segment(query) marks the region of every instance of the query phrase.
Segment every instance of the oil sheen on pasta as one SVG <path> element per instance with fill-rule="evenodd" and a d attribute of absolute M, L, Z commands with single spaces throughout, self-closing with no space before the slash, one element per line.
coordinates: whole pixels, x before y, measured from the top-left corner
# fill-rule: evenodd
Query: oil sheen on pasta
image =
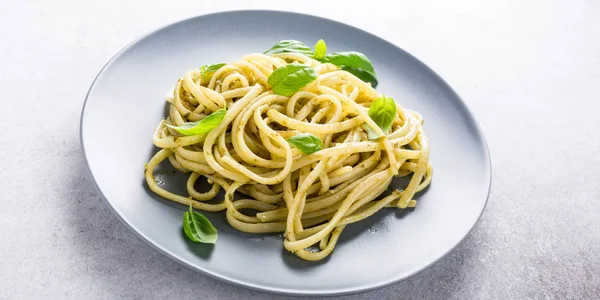
<path fill-rule="evenodd" d="M 153 135 L 153 143 L 161 149 L 151 159 L 146 167 L 145 178 L 151 190 L 164 198 L 205 211 L 224 211 L 231 226 L 241 231 L 251 233 L 273 233 L 284 232 L 284 247 L 302 259 L 316 261 L 331 254 L 345 225 L 365 219 L 385 207 L 405 208 L 416 206 L 414 196 L 431 182 L 432 169 L 429 163 L 429 144 L 422 127 L 423 119 L 418 113 L 405 109 L 397 104 L 397 113 L 390 132 L 384 137 L 377 140 L 369 140 L 364 126 L 374 124 L 367 114 L 370 104 L 382 94 L 353 75 L 331 64 L 319 62 L 301 54 L 293 53 L 279 53 L 274 55 L 251 54 L 221 68 L 210 78 L 202 77 L 199 69 L 190 71 L 181 78 L 167 98 L 171 108 L 168 117 L 160 122 Z M 288 98 L 274 94 L 266 80 L 274 69 L 293 62 L 309 65 L 317 71 L 318 78 Z M 177 170 L 190 174 L 187 183 L 188 195 L 177 195 L 159 187 L 152 172 L 165 159 Z M 185 122 L 198 121 L 215 111 L 227 107 L 226 119 L 206 135 L 183 136 L 164 124 L 179 126 Z M 298 133 L 311 133 L 323 139 L 323 150 L 307 155 L 292 146 L 285 140 Z M 393 177 L 410 176 L 409 184 L 402 190 L 386 191 Z M 198 179 L 205 180 L 213 186 L 208 192 L 199 192 L 193 187 Z M 215 204 L 205 202 L 216 197 L 221 188 L 226 196 Z M 321 251 L 308 251 L 310 246 L 317 246 Z"/>

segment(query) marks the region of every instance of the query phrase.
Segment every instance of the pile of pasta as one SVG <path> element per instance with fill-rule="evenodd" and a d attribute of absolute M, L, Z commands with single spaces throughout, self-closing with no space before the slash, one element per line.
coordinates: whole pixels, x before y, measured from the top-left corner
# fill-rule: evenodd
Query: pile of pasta
<path fill-rule="evenodd" d="M 423 119 L 418 113 L 396 105 L 396 113 L 389 131 L 385 132 L 367 115 L 371 104 L 382 95 L 368 83 L 330 63 L 323 63 L 300 53 L 278 53 L 269 55 L 251 54 L 236 62 L 225 64 L 209 75 L 202 69 L 191 70 L 179 79 L 167 98 L 170 105 L 168 118 L 162 120 L 154 132 L 153 143 L 161 149 L 151 159 L 146 167 L 145 177 L 151 190 L 164 198 L 205 211 L 224 211 L 231 226 L 241 231 L 251 233 L 284 233 L 284 247 L 304 260 L 320 260 L 331 253 L 346 225 L 365 219 L 385 207 L 407 208 L 416 206 L 415 194 L 431 183 L 432 169 L 429 163 L 429 144 L 422 127 Z M 275 94 L 267 80 L 273 71 L 292 63 L 306 65 L 316 70 L 317 78 L 289 96 Z M 156 182 L 153 174 L 156 166 L 166 160 L 180 172 L 189 173 L 186 196 L 167 191 Z M 210 132 L 194 135 L 183 135 L 172 127 L 202 120 L 222 109 L 227 110 L 221 121 Z M 322 141 L 321 150 L 308 154 L 291 145 L 287 140 L 299 134 L 312 134 Z M 404 188 L 385 193 L 394 177 L 411 177 Z M 199 179 L 213 186 L 207 191 L 197 191 L 196 186 Z M 369 139 L 368 128 L 380 136 L 376 139 Z M 217 196 L 222 188 L 226 196 Z"/>

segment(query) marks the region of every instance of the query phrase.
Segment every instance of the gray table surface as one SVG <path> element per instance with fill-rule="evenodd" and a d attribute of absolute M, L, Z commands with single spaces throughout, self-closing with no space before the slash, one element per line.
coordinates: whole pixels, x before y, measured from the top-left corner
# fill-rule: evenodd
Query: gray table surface
<path fill-rule="evenodd" d="M 274 299 L 279 297 L 234 287 L 191 271 L 153 250 L 122 225 L 99 196 L 84 165 L 79 142 L 79 116 L 85 94 L 97 72 L 111 56 L 130 41 L 155 28 L 186 17 L 230 9 L 261 8 L 298 11 L 323 16 L 355 25 L 393 42 L 419 58 L 444 77 L 472 109 L 484 129 L 491 151 L 493 167 L 492 190 L 486 212 L 468 238 L 443 260 L 413 278 L 383 289 L 339 299 L 585 299 L 600 298 L 600 62 L 600 1 L 404 1 L 391 4 L 375 1 L 350 2 L 324 1 L 263 1 L 256 5 L 248 1 L 87 1 L 1 0 L 0 5 L 0 82 L 1 98 L 0 124 L 4 130 L 0 137 L 0 184 L 0 299 L 107 299 L 124 298 L 147 299 Z"/>

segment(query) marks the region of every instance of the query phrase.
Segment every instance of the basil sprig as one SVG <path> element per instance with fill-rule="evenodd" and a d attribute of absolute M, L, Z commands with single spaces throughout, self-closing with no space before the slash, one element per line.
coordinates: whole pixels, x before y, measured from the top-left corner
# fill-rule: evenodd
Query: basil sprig
<path fill-rule="evenodd" d="M 183 219 L 183 226 L 184 232 L 189 239 L 195 242 L 205 243 L 209 243 L 214 244 L 217 240 L 218 237 L 217 230 L 205 216 L 197 212 L 193 211 L 191 204 L 189 210 L 190 211 L 185 211 Z"/>
<path fill-rule="evenodd" d="M 387 133 L 390 129 L 393 122 L 396 116 L 396 105 L 393 99 L 384 95 L 376 99 L 371 105 L 368 112 L 369 117 L 381 128 L 384 133 Z M 366 128 L 367 128 L 368 136 L 370 140 L 376 139 L 380 137 L 372 128 L 367 125 Z"/>
<path fill-rule="evenodd" d="M 308 133 L 301 133 L 293 136 L 287 139 L 288 143 L 297 148 L 306 154 L 311 154 L 318 151 L 322 149 L 323 145 L 322 140 L 318 137 L 312 134 Z"/>
<path fill-rule="evenodd" d="M 291 52 L 304 54 L 321 62 L 333 64 L 354 75 L 363 81 L 371 84 L 375 88 L 378 84 L 375 71 L 371 62 L 363 53 L 353 51 L 337 52 L 329 54 L 326 54 L 327 49 L 326 44 L 322 38 L 315 44 L 314 51 L 312 50 L 302 42 L 294 40 L 285 40 L 281 41 L 265 52 L 265 54 L 272 53 Z"/>
<path fill-rule="evenodd" d="M 167 124 L 165 125 L 186 136 L 205 134 L 210 132 L 213 129 L 219 125 L 224 118 L 226 114 L 226 109 L 219 109 L 203 119 L 199 121 L 195 122 L 189 122 L 185 123 L 181 126 L 174 126 Z"/>
<path fill-rule="evenodd" d="M 205 65 L 204 65 L 200 68 L 201 76 L 204 80 L 209 80 L 214 74 L 217 71 L 222 67 L 226 65 L 226 63 L 217 63 L 219 64 Z"/>
<path fill-rule="evenodd" d="M 268 79 L 268 83 L 272 88 L 275 94 L 277 94 L 289 97 L 303 87 L 317 78 L 317 72 L 312 68 L 306 65 L 296 63 L 292 63 L 279 68 L 272 72 Z"/>
<path fill-rule="evenodd" d="M 268 50 L 263 53 L 266 54 L 272 54 L 285 52 L 289 52 L 300 53 L 312 57 L 314 53 L 311 48 L 307 46 L 303 43 L 299 41 L 293 40 L 283 40 L 278 43 Z"/>

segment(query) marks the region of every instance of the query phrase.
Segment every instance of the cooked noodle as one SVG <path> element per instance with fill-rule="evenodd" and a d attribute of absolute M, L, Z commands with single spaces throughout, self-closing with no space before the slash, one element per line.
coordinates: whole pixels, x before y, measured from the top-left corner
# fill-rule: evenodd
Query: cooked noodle
<path fill-rule="evenodd" d="M 285 232 L 284 248 L 307 260 L 320 260 L 332 252 L 345 226 L 368 217 L 385 207 L 397 207 L 402 209 L 416 206 L 414 196 L 431 182 L 433 168 L 428 164 L 429 144 L 422 127 L 423 119 L 418 113 L 396 106 L 397 113 L 390 132 L 385 134 L 367 115 L 370 104 L 381 95 L 367 83 L 329 63 L 322 63 L 298 53 L 279 53 L 274 55 L 252 54 L 218 69 L 209 80 L 203 77 L 200 70 L 190 71 L 181 78 L 166 99 L 170 104 L 169 116 L 158 125 L 153 137 L 154 144 L 162 149 L 152 157 L 146 167 L 145 178 L 151 190 L 164 198 L 205 211 L 225 211 L 228 222 L 238 230 L 251 233 Z M 309 65 L 318 72 L 317 79 L 289 97 L 274 94 L 266 80 L 273 70 L 293 62 Z M 153 176 L 154 169 L 166 158 L 176 170 L 190 174 L 187 184 L 188 196 L 174 194 L 160 187 Z M 226 116 L 216 128 L 204 135 L 184 136 L 165 125 L 180 126 L 184 123 L 200 120 L 221 108 L 227 108 Z M 299 133 L 312 133 L 323 140 L 323 149 L 308 155 L 291 146 L 286 139 Z M 410 176 L 410 181 L 404 190 L 397 190 L 384 197 L 378 197 L 386 191 L 394 176 Z M 207 193 L 195 190 L 195 184 L 203 176 L 212 187 Z M 375 140 L 368 140 L 366 126 L 373 128 L 382 138 Z M 216 204 L 206 202 L 216 197 L 221 188 L 225 190 L 225 198 Z M 240 199 L 233 198 L 236 191 L 246 195 Z M 307 249 L 316 244 L 321 251 Z"/>

